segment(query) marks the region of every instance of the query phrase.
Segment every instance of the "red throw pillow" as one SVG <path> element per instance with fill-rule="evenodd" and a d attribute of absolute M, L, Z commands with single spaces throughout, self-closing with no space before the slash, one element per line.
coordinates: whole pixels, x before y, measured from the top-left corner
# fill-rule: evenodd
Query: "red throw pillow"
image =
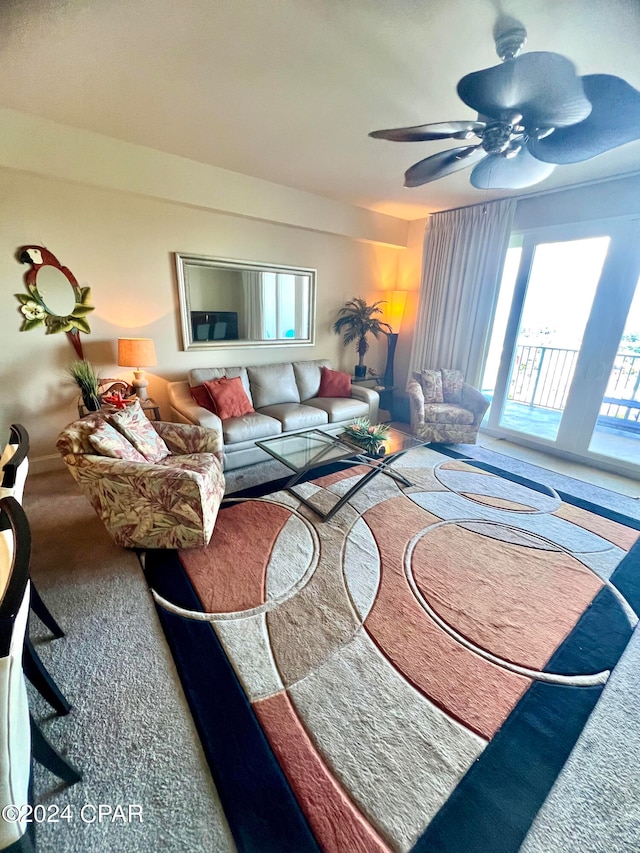
<path fill-rule="evenodd" d="M 207 390 L 204 385 L 190 387 L 190 394 L 193 400 L 200 406 L 214 413 L 215 411 L 212 400 Z"/>
<path fill-rule="evenodd" d="M 209 395 L 214 408 L 214 412 L 223 420 L 233 417 L 239 417 L 255 411 L 249 400 L 245 391 L 240 376 L 230 379 L 223 377 L 217 380 L 206 381 L 203 383 Z"/>
<path fill-rule="evenodd" d="M 351 378 L 349 374 L 344 372 L 338 371 L 322 366 L 321 369 L 321 379 L 318 393 L 318 397 L 342 397 L 346 398 L 351 397 Z"/>

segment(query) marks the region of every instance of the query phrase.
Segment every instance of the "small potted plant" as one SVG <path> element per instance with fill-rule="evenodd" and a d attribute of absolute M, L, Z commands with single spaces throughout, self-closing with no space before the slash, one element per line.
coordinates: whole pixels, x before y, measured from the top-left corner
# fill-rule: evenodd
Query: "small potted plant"
<path fill-rule="evenodd" d="M 356 297 L 346 303 L 344 307 L 340 309 L 339 316 L 333 325 L 333 331 L 337 334 L 343 334 L 343 342 L 345 346 L 357 341 L 356 348 L 360 359 L 354 370 L 356 378 L 365 378 L 367 369 L 364 363 L 364 357 L 369 347 L 367 336 L 371 333 L 376 339 L 381 334 L 388 334 L 392 332 L 390 325 L 380 320 L 377 314 L 382 314 L 382 310 L 379 306 L 384 303 L 384 300 L 378 301 L 369 306 L 364 299 Z"/>
<path fill-rule="evenodd" d="M 67 373 L 71 376 L 78 386 L 80 390 L 84 406 L 89 411 L 98 411 L 102 403 L 99 391 L 100 380 L 96 370 L 92 364 L 85 359 L 72 361 L 67 368 Z"/>
<path fill-rule="evenodd" d="M 388 425 L 384 424 L 379 424 L 371 425 L 369 420 L 365 418 L 357 418 L 350 424 L 345 427 L 342 435 L 351 443 L 363 448 L 367 452 L 373 455 L 384 455 L 385 449 L 383 443 L 388 436 Z"/>

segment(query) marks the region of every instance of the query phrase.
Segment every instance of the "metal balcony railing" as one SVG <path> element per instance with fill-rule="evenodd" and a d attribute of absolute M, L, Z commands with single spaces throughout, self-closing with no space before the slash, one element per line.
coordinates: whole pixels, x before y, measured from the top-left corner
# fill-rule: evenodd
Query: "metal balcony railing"
<path fill-rule="evenodd" d="M 560 411 L 564 409 L 579 353 L 573 349 L 537 346 L 518 346 L 507 399 L 534 407 L 540 407 Z M 598 423 L 640 431 L 640 355 L 618 353 L 615 358 L 599 414 Z"/>

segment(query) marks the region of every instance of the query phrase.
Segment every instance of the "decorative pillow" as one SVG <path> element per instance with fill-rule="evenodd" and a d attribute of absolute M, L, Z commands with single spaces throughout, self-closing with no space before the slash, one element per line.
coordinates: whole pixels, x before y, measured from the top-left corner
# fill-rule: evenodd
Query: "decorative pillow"
<path fill-rule="evenodd" d="M 441 370 L 425 369 L 420 371 L 419 378 L 423 391 L 425 403 L 444 403 L 443 388 L 443 382 Z"/>
<path fill-rule="evenodd" d="M 210 397 L 213 407 L 213 411 L 223 420 L 234 417 L 239 417 L 255 411 L 249 400 L 245 391 L 240 376 L 231 379 L 223 377 L 219 379 L 207 381 L 203 383 Z"/>
<path fill-rule="evenodd" d="M 132 405 L 111 415 L 108 422 L 113 426 L 150 462 L 159 462 L 170 454 L 167 446 L 146 417 L 137 399 Z"/>
<path fill-rule="evenodd" d="M 133 462 L 147 462 L 146 458 L 139 452 L 127 438 L 112 426 L 105 421 L 101 421 L 89 435 L 88 440 L 92 447 L 100 455 Z"/>
<path fill-rule="evenodd" d="M 447 403 L 460 405 L 462 397 L 462 389 L 464 382 L 464 375 L 461 370 L 442 369 L 442 383 L 444 402 Z"/>
<path fill-rule="evenodd" d="M 347 398 L 351 397 L 351 379 L 350 374 L 321 366 L 321 380 L 317 397 L 331 397 L 336 398 L 340 397 Z"/>
<path fill-rule="evenodd" d="M 214 413 L 215 411 L 212 400 L 207 390 L 203 384 L 190 388 L 190 394 L 193 400 L 200 406 Z"/>

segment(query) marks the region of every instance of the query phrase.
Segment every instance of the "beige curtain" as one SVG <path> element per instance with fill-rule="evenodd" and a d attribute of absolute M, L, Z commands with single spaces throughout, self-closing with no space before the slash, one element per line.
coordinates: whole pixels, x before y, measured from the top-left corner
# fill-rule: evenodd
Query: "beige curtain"
<path fill-rule="evenodd" d="M 423 368 L 461 368 L 470 384 L 478 385 L 489 334 L 489 328 L 497 296 L 502 267 L 509 241 L 516 204 L 515 198 L 434 214 L 428 220 L 424 243 L 422 286 L 410 364 L 410 373 Z"/>

